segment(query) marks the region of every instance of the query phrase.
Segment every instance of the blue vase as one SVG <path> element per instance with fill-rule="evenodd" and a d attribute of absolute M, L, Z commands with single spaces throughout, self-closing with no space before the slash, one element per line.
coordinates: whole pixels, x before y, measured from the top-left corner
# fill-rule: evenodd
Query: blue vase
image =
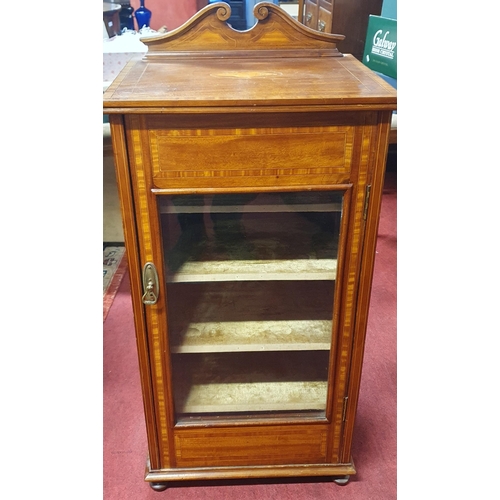
<path fill-rule="evenodd" d="M 137 24 L 137 29 L 139 30 L 143 28 L 144 26 L 149 27 L 152 14 L 150 10 L 146 8 L 144 4 L 146 0 L 140 0 L 140 6 L 135 12 L 135 16 Z"/>

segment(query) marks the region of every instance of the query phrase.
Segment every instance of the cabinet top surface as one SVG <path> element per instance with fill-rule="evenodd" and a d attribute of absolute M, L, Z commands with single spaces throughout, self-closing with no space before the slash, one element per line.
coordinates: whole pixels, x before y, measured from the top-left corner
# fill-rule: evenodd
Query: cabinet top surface
<path fill-rule="evenodd" d="M 118 112 L 159 111 L 194 111 L 202 107 L 223 107 L 228 110 L 259 109 L 267 107 L 296 106 L 314 109 L 318 106 L 347 107 L 369 106 L 373 109 L 396 109 L 396 90 L 351 55 L 341 55 L 336 48 L 336 42 L 344 38 L 340 35 L 324 34 L 307 28 L 273 4 L 262 3 L 257 5 L 254 12 L 259 15 L 257 24 L 248 31 L 235 31 L 226 22 L 227 4 L 208 5 L 183 26 L 163 36 L 141 40 L 149 46 L 145 57 L 132 60 L 118 76 L 104 95 L 104 112 Z"/>

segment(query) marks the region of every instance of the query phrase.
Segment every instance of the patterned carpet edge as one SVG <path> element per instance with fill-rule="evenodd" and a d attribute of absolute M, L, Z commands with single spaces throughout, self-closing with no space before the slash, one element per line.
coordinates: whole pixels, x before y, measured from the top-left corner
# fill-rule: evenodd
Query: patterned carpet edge
<path fill-rule="evenodd" d="M 128 268 L 125 249 L 124 247 L 107 247 L 104 249 L 103 264 L 104 271 L 103 296 L 103 321 L 105 321 L 119 287 Z"/>

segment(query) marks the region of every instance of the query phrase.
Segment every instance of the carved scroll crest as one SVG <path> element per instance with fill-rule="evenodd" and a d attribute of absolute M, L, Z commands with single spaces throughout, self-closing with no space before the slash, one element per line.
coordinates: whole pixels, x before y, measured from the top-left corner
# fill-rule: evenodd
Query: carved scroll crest
<path fill-rule="evenodd" d="M 324 33 L 310 29 L 297 21 L 277 5 L 267 2 L 262 2 L 255 5 L 253 12 L 258 22 L 251 28 L 244 31 L 235 30 L 228 23 L 231 13 L 230 5 L 221 1 L 204 7 L 179 28 L 160 36 L 140 39 L 149 49 L 144 58 L 148 60 L 161 59 L 165 57 L 236 57 L 243 52 L 250 53 L 254 57 L 264 57 L 272 54 L 284 57 L 297 57 L 299 50 L 302 58 L 312 51 L 316 56 L 343 56 L 336 47 L 336 43 L 345 39 L 344 35 Z"/>

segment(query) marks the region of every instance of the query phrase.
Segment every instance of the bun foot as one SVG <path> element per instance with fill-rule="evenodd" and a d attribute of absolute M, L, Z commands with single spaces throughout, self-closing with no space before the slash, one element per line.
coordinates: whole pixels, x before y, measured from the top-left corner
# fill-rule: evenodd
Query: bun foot
<path fill-rule="evenodd" d="M 344 476 L 334 477 L 333 480 L 335 483 L 342 486 L 347 484 L 350 478 L 350 475 L 346 475 Z"/>
<path fill-rule="evenodd" d="M 152 482 L 151 484 L 150 482 L 150 487 L 155 491 L 160 492 L 166 490 L 168 486 L 167 483 Z"/>

